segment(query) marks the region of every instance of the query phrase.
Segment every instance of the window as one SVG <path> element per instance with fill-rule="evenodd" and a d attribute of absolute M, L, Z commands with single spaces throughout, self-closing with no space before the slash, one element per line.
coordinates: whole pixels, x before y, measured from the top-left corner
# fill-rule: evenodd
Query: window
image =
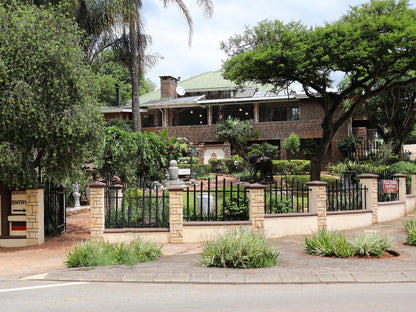
<path fill-rule="evenodd" d="M 241 120 L 249 120 L 253 119 L 253 105 L 251 104 L 245 104 L 243 105 L 228 105 L 214 106 L 213 109 L 213 119 L 214 123 L 220 123 L 225 120 L 229 118 L 237 118 Z"/>
<path fill-rule="evenodd" d="M 158 127 L 162 126 L 162 115 L 160 111 L 157 110 L 155 111 L 144 114 L 142 112 L 141 117 L 142 127 Z"/>
<path fill-rule="evenodd" d="M 295 103 L 286 103 L 283 102 L 279 103 L 264 103 L 260 104 L 259 109 L 259 122 L 284 121 L 288 121 L 299 120 L 300 115 L 299 108 L 298 104 L 294 102 Z"/>
<path fill-rule="evenodd" d="M 181 110 L 173 112 L 173 116 L 172 123 L 173 126 L 177 126 L 198 125 L 206 125 L 207 123 L 207 110 L 202 108 L 194 107 L 196 108 L 185 108 Z"/>

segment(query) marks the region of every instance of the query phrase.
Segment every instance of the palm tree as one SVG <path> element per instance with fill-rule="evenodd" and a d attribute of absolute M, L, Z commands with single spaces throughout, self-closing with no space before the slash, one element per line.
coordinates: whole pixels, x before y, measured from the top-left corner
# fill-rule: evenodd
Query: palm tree
<path fill-rule="evenodd" d="M 120 5 L 119 16 L 123 31 L 123 40 L 130 47 L 124 51 L 129 51 L 129 68 L 132 80 L 132 111 L 133 127 L 135 131 L 141 131 L 140 107 L 139 98 L 139 77 L 143 74 L 143 70 L 146 64 L 146 60 L 144 52 L 150 40 L 149 36 L 144 35 L 140 12 L 142 7 L 142 0 L 119 0 Z M 193 31 L 193 22 L 189 11 L 183 0 L 162 0 L 164 7 L 172 4 L 177 5 L 180 10 L 184 15 L 189 27 L 189 44 L 191 44 Z M 213 9 L 213 5 L 211 0 L 197 0 L 198 6 L 203 7 L 205 15 L 209 17 L 212 15 Z M 152 64 L 152 60 L 150 57 L 147 64 Z M 126 32 L 128 28 L 128 37 Z"/>

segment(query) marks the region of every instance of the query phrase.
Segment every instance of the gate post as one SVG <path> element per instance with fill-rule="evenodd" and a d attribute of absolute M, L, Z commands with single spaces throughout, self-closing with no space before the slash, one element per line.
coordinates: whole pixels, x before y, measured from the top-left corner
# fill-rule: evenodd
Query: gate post
<path fill-rule="evenodd" d="M 44 233 L 44 190 L 41 186 L 37 189 L 27 189 L 26 192 L 26 246 L 32 246 L 39 245 L 43 244 L 45 240 Z"/>
<path fill-rule="evenodd" d="M 378 188 L 377 181 L 378 175 L 370 174 L 359 175 L 360 182 L 362 185 L 362 187 L 367 189 L 367 193 L 365 197 L 364 196 L 362 197 L 366 199 L 365 206 L 367 210 L 372 210 L 372 223 L 377 225 L 378 221 Z"/>
<path fill-rule="evenodd" d="M 400 201 L 404 201 L 404 210 L 403 215 L 406 215 L 408 212 L 407 203 L 407 199 L 406 192 L 407 194 L 406 185 L 406 175 L 404 174 L 395 174 L 394 173 L 393 178 L 396 178 L 398 181 L 398 200 Z"/>
<path fill-rule="evenodd" d="M 253 232 L 260 235 L 264 235 L 264 195 L 264 191 L 266 186 L 261 184 L 255 183 L 256 184 L 251 184 L 247 187 L 249 194 L 249 217 L 252 225 L 251 226 Z"/>
<path fill-rule="evenodd" d="M 327 195 L 326 190 L 327 186 L 327 182 L 319 181 L 313 181 L 305 183 L 310 188 L 309 203 L 309 213 L 316 213 L 318 217 L 317 218 L 317 227 L 318 231 L 323 230 L 327 230 Z"/>
<path fill-rule="evenodd" d="M 90 225 L 91 229 L 90 230 L 91 240 L 95 240 L 102 241 L 104 240 L 104 226 L 105 218 L 104 199 L 105 183 L 99 182 L 97 181 L 89 184 L 90 192 Z"/>
<path fill-rule="evenodd" d="M 171 243 L 183 243 L 183 186 L 174 186 L 168 187 L 169 195 L 169 226 L 170 230 L 169 241 Z"/>
<path fill-rule="evenodd" d="M 411 194 L 416 195 L 416 175 L 413 174 L 411 177 Z"/>

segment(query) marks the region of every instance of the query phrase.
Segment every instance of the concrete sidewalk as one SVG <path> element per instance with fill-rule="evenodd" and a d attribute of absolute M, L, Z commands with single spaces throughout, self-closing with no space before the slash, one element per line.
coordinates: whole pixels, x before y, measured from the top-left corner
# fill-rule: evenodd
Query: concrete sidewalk
<path fill-rule="evenodd" d="M 25 279 L 38 279 L 58 281 L 98 281 L 121 282 L 160 283 L 213 283 L 220 284 L 309 283 L 387 283 L 416 282 L 416 247 L 405 246 L 405 233 L 402 223 L 405 218 L 415 217 L 414 212 L 412 215 L 396 220 L 368 227 L 346 231 L 347 236 L 351 238 L 367 231 L 375 231 L 393 236 L 394 242 L 393 249 L 401 255 L 395 256 L 388 254 L 380 258 L 354 258 L 346 259 L 315 257 L 304 252 L 304 236 L 284 237 L 272 240 L 279 248 L 280 253 L 277 265 L 271 268 L 255 269 L 237 269 L 207 268 L 199 265 L 200 249 L 198 245 L 192 244 L 167 245 L 163 247 L 164 252 L 172 255 L 162 257 L 156 261 L 138 264 L 130 267 L 126 266 L 111 266 L 88 268 L 77 268 L 56 270 L 43 274 L 26 277 Z"/>

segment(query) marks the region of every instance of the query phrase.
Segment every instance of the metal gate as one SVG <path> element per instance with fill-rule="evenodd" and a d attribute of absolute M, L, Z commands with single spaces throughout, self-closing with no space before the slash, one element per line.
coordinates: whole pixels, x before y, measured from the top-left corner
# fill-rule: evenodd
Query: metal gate
<path fill-rule="evenodd" d="M 44 198 L 44 212 L 45 236 L 55 235 L 65 231 L 66 227 L 65 199 L 66 195 L 65 187 L 61 185 L 56 184 L 49 182 L 45 183 Z"/>

